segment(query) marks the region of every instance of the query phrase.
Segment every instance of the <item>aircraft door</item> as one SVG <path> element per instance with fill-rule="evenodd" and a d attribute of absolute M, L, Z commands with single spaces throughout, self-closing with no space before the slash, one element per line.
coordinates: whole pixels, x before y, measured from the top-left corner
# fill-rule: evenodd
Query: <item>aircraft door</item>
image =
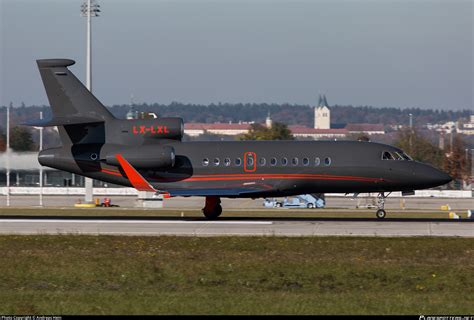
<path fill-rule="evenodd" d="M 254 172 L 256 169 L 256 154 L 253 152 L 245 152 L 244 155 L 244 171 L 247 172 Z"/>

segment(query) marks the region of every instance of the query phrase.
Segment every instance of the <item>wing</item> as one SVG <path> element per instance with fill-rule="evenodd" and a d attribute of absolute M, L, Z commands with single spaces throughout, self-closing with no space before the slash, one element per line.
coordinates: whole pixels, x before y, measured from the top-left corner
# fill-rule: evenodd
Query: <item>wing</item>
<path fill-rule="evenodd" d="M 249 195 L 253 193 L 260 193 L 266 190 L 263 189 L 251 188 L 240 187 L 242 188 L 236 187 L 231 188 L 205 188 L 193 189 L 189 188 L 185 189 L 170 189 L 165 191 L 171 195 L 169 196 L 217 196 L 228 197 L 245 195 Z"/>

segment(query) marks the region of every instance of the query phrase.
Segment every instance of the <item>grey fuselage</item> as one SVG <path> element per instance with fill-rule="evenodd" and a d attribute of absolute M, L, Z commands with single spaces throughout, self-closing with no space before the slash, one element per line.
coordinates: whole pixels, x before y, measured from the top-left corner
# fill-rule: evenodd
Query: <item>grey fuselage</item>
<path fill-rule="evenodd" d="M 39 152 L 39 162 L 43 165 L 104 181 L 125 186 L 133 186 L 138 189 L 167 192 L 171 195 L 218 197 L 246 197 L 281 196 L 308 193 L 338 192 L 343 193 L 405 191 L 434 187 L 448 182 L 452 179 L 446 174 L 428 165 L 408 160 L 383 160 L 383 152 L 403 153 L 400 149 L 377 143 L 348 141 L 251 141 L 219 142 L 183 142 L 184 124 L 181 118 L 136 119 L 130 120 L 117 119 L 77 78 L 69 69 L 75 62 L 69 59 L 44 59 L 36 61 L 51 107 L 53 116 L 50 120 L 28 123 L 33 126 L 57 126 L 63 147 L 49 149 Z"/>
<path fill-rule="evenodd" d="M 167 168 L 138 169 L 139 173 L 157 190 L 182 190 L 205 189 L 211 190 L 249 188 L 255 188 L 255 192 L 220 195 L 230 197 L 252 197 L 283 196 L 307 193 L 347 193 L 408 191 L 433 187 L 447 183 L 452 179 L 443 172 L 428 165 L 416 161 L 406 160 L 381 160 L 384 151 L 402 152 L 400 149 L 379 143 L 352 141 L 246 141 L 224 142 L 183 142 L 171 140 L 163 140 L 156 147 L 165 145 L 173 147 L 175 152 L 174 166 Z M 120 166 L 109 165 L 100 160 L 116 146 L 82 144 L 74 150 L 67 148 L 58 148 L 46 150 L 40 153 L 39 158 L 40 164 L 119 185 L 132 186 Z M 90 155 L 93 151 L 99 155 L 96 160 L 91 160 Z M 144 153 L 144 157 L 152 156 Z"/>

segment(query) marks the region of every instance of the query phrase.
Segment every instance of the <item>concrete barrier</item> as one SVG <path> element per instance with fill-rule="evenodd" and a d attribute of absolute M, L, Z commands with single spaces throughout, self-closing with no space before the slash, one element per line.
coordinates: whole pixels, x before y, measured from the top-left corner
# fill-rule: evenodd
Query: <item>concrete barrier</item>
<path fill-rule="evenodd" d="M 43 195 L 84 195 L 85 192 L 85 188 L 75 187 L 43 187 Z M 132 188 L 94 188 L 94 195 L 108 195 L 137 196 L 138 191 Z M 39 195 L 40 191 L 40 187 L 10 187 L 10 195 Z M 7 195 L 7 187 L 0 187 L 0 194 Z"/>

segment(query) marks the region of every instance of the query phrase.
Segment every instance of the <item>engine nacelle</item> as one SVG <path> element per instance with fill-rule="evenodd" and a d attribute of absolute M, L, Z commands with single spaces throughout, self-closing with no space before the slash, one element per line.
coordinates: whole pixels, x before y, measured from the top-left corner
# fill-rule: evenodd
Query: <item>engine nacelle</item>
<path fill-rule="evenodd" d="M 175 163 L 175 152 L 173 147 L 158 145 L 154 144 L 154 145 L 139 146 L 135 147 L 130 147 L 111 152 L 106 155 L 105 160 L 107 164 L 118 166 L 120 164 L 116 156 L 118 154 L 122 155 L 132 166 L 138 169 L 160 169 L 173 167 Z"/>

